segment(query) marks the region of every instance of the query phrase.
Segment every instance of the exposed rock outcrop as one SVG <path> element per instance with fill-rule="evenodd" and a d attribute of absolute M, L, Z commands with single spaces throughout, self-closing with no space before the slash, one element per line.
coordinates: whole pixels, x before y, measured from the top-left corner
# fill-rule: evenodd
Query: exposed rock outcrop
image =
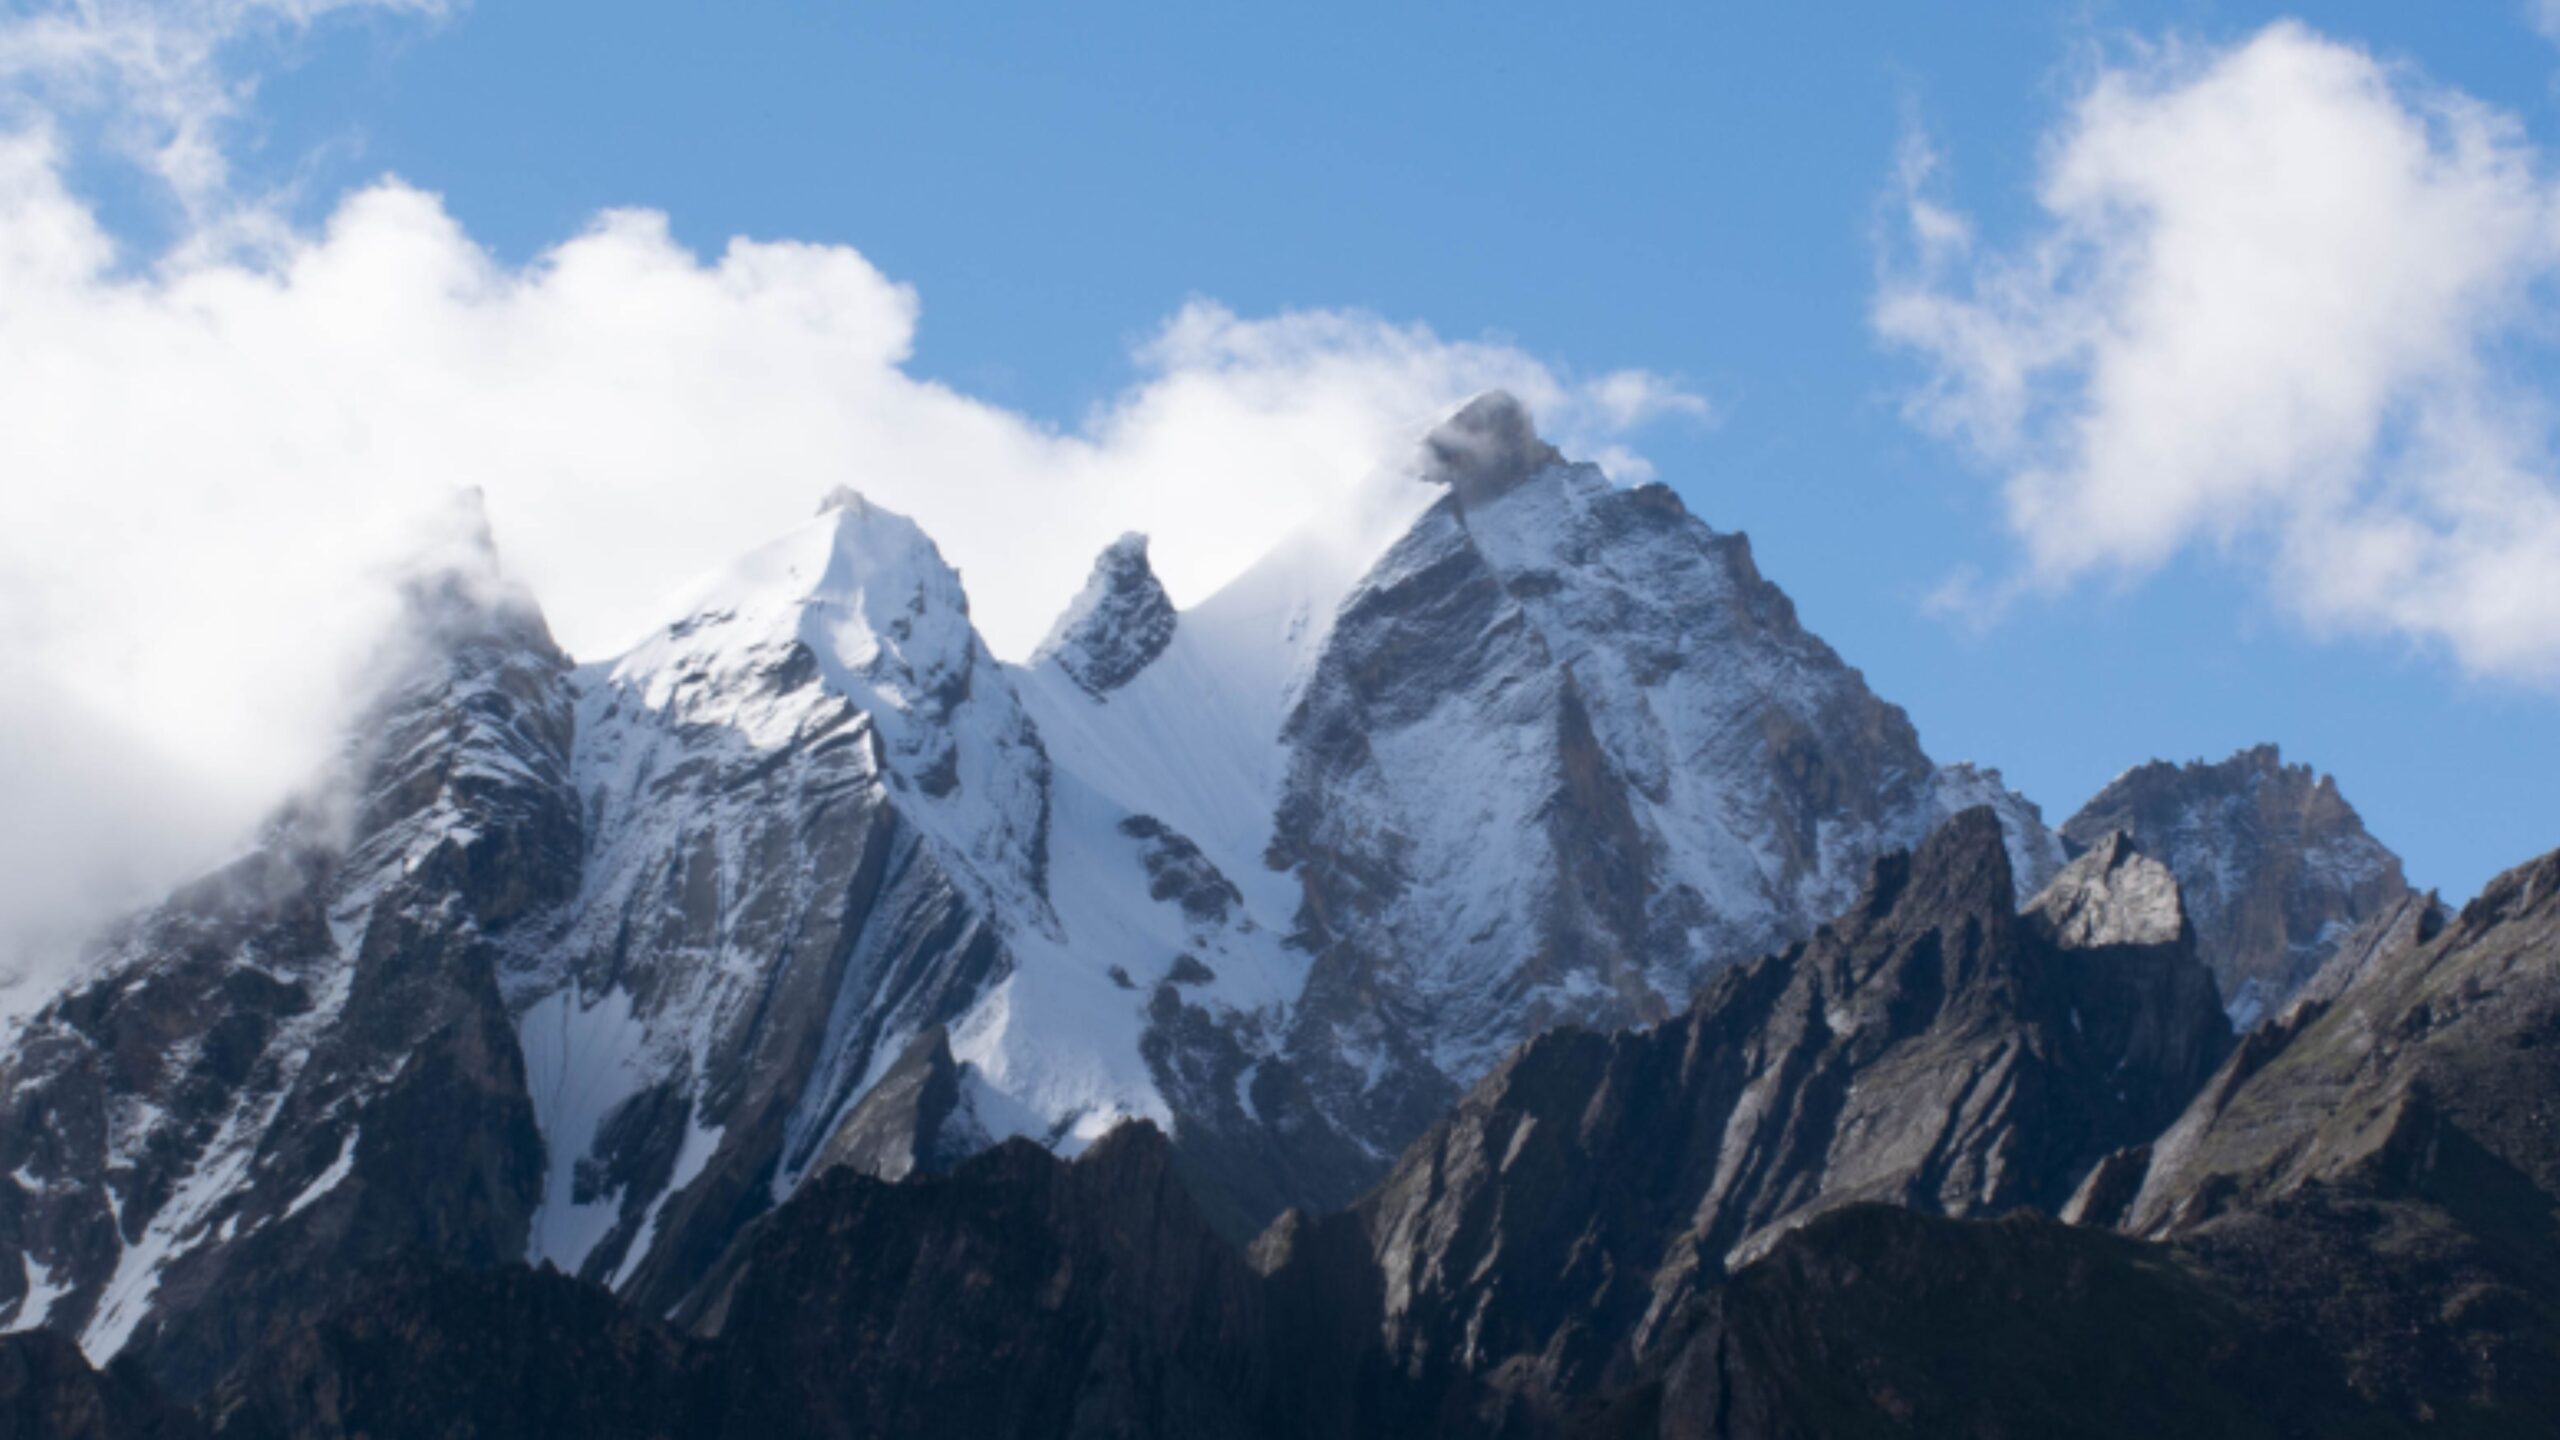
<path fill-rule="evenodd" d="M 1131 532 L 1102 551 L 1086 584 L 1035 653 L 1032 664 L 1052 663 L 1097 698 L 1122 686 L 1146 668 L 1171 642 L 1178 625 L 1178 614 L 1148 561 L 1146 536 Z"/>
<path fill-rule="evenodd" d="M 2332 778 L 2303 765 L 2284 765 L 2275 746 L 2262 745 L 2213 764 L 2152 762 L 2122 774 L 2062 826 L 2062 835 L 2077 850 L 2128 832 L 2145 852 L 2165 861 L 2177 877 L 2203 954 L 2240 1029 L 2276 1013 L 2356 929 L 2411 897 L 2398 857 L 2371 836 Z"/>

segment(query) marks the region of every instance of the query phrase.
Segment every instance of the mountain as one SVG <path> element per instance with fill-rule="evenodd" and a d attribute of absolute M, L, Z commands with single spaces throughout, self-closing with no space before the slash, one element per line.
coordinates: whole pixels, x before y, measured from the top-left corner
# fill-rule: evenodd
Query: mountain
<path fill-rule="evenodd" d="M 1123 686 L 1160 656 L 1178 629 L 1179 618 L 1173 602 L 1149 564 L 1147 537 L 1131 532 L 1109 546 L 1097 560 L 1087 584 L 1060 617 L 1033 657 L 1032 666 L 1052 665 L 1098 698 Z"/>
<path fill-rule="evenodd" d="M 549 1162 L 527 1258 L 642 1294 L 653 1312 L 675 1304 L 718 1256 L 738 1227 L 804 1178 L 859 1095 L 921 1030 L 951 1022 L 1017 977 L 1022 938 L 1056 932 L 1048 900 L 1051 775 L 1036 732 L 969 622 L 958 579 L 914 525 L 846 493 L 831 498 L 815 519 L 680 595 L 671 621 L 626 654 L 580 667 L 572 773 L 589 839 L 569 897 L 511 947 L 504 977 Z"/>
<path fill-rule="evenodd" d="M 354 1267 L 403 1252 L 471 1266 L 518 1259 L 596 1281 L 651 1314 L 694 1313 L 760 1219 L 830 1172 L 928 1172 L 1018 1136 L 1070 1157 L 1132 1119 L 1157 1125 L 1212 1228 L 1241 1240 L 1285 1208 L 1347 1205 L 1517 1044 L 1549 1028 L 1665 1021 L 1727 965 L 1801 938 L 1854 898 L 1872 862 L 1987 802 L 2010 870 L 2038 882 L 2062 860 L 2035 809 L 1986 771 L 1932 763 L 1905 718 L 1804 627 L 1738 536 L 1713 531 L 1659 485 L 1622 489 L 1539 441 L 1517 402 L 1493 394 L 1452 416 L 1366 510 L 1288 541 L 1219 594 L 1177 611 L 1135 537 L 1116 543 L 1030 663 L 1000 664 L 974 629 L 962 580 L 915 524 L 842 490 L 805 524 L 693 583 L 626 652 L 571 663 L 483 545 L 463 571 L 419 582 L 404 660 L 340 766 L 232 865 L 118 928 L 77 984 L 15 1030 L 0 1053 L 0 1247 L 0 1325 L 74 1333 L 100 1361 L 129 1350 L 178 1394 L 196 1395 L 267 1332 L 330 1303 Z"/>
<path fill-rule="evenodd" d="M 189 1415 L 159 1400 L 126 1363 L 101 1376 L 54 1336 L 0 1337 L 0 1403 L 111 1438 L 198 1433 L 317 1440 L 453 1435 L 791 1435 L 1636 1437 L 2530 1435 L 2548 1431 L 2560 1351 L 2552 1309 L 2554 1024 L 2560 998 L 2560 854 L 2510 872 L 2450 922 L 2422 908 L 2327 998 L 2312 993 L 2212 1065 L 2230 1037 L 2167 871 L 2116 836 L 2015 911 L 1995 818 L 1968 811 L 1916 853 L 1882 859 L 1860 899 L 1807 942 L 1723 974 L 1674 1025 L 1533 1040 L 1408 1153 L 1387 1185 L 1347 1213 L 1286 1216 L 1243 1255 L 1188 1198 L 1176 1147 L 1144 1121 L 1123 1126 L 1068 1161 L 1025 1139 L 891 1183 L 849 1165 L 823 1170 L 747 1229 L 702 1306 L 676 1329 L 593 1283 L 519 1265 L 459 1268 L 407 1257 L 368 1267 L 322 1312 L 277 1333 Z M 2119 1234 L 2034 1213 L 2084 1170 L 2074 1207 L 2131 1168 Z M 909 1047 L 903 1114 L 930 1114 L 949 1059 L 931 1042 Z M 2087 1164 L 2092 1137 L 2147 1129 L 2206 1068 L 2213 1074 L 2166 1133 Z M 1704 1257 L 1732 1234 L 1749 1241 L 1681 1274 L 1648 1256 Z M 1564 1081 L 1594 1052 L 1599 1078 L 1570 1092 Z M 1705 1197 L 1665 1181 L 1712 1175 Z"/>
<path fill-rule="evenodd" d="M 410 582 L 405 644 L 336 774 L 282 811 L 245 854 L 109 934 L 86 979 L 31 1016 L 0 1055 L 0 1243 L 19 1263 L 0 1266 L 0 1312 L 15 1331 L 42 1326 L 73 1337 L 101 1360 L 138 1343 L 182 1392 L 208 1384 L 266 1330 L 326 1302 L 360 1264 L 415 1247 L 467 1264 L 521 1257 L 538 1199 L 543 1150 L 512 1020 L 499 991 L 500 952 L 509 934 L 575 890 L 582 829 L 568 768 L 572 719 L 568 667 L 525 598 L 498 582 L 485 548 L 478 560 Z"/>
<path fill-rule="evenodd" d="M 1199 891 L 1242 918 L 1229 948 L 1290 976 L 1286 1005 L 1247 1014 L 1174 989 L 1150 1002 L 1151 1060 L 1197 1178 L 1263 1217 L 1282 1204 L 1346 1202 L 1446 1105 L 1521 1040 L 1555 1024 L 1613 1026 L 1669 1017 L 1716 968 L 1798 937 L 1853 896 L 1873 857 L 1916 842 L 1955 809 L 1996 801 L 2020 869 L 2040 881 L 2062 858 L 2033 807 L 2001 787 L 1995 773 L 1932 764 L 1902 712 L 1876 698 L 1755 569 L 1745 537 L 1714 532 L 1660 485 L 1621 489 L 1537 439 L 1522 406 L 1499 393 L 1478 398 L 1427 438 L 1412 469 L 1430 503 L 1353 579 L 1327 572 L 1338 556 L 1293 546 L 1176 621 L 1169 640 L 1128 541 L 1114 548 L 1023 690 L 1059 767 L 1196 848 Z M 1151 652 L 1156 658 L 1098 688 L 1070 657 Z M 1134 639 L 1101 640 L 1124 614 Z"/>
<path fill-rule="evenodd" d="M 1965 811 L 1916 851 L 1878 861 L 1864 894 L 1808 942 L 1717 974 L 1682 1015 L 1658 1027 L 1601 1034 L 1562 1028 L 1528 1042 L 1407 1153 L 1383 1184 L 1331 1225 L 1355 1227 L 1379 1276 L 1384 1343 L 1410 1373 L 1494 1376 L 1538 1412 L 1594 1392 L 1646 1354 L 1690 1302 L 1816 1213 L 1871 1200 L 1952 1216 L 2057 1208 L 2108 1150 L 2158 1133 L 2220 1062 L 2231 1038 L 2165 870 L 2119 841 L 2074 863 L 2020 915 L 2000 830 L 1990 810 Z"/>
<path fill-rule="evenodd" d="M 2412 896 L 2398 857 L 2371 836 L 2332 778 L 2303 765 L 2285 765 L 2275 745 L 2261 745 L 2214 764 L 2151 762 L 2120 775 L 2061 827 L 2062 838 L 2076 851 L 2124 831 L 2176 873 L 2209 963 L 2239 1029 L 2278 1011 L 2357 928 Z"/>

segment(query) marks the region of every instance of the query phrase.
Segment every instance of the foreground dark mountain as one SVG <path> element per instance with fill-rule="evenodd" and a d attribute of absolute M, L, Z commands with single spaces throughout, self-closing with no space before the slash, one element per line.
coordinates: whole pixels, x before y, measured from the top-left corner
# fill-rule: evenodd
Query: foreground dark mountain
<path fill-rule="evenodd" d="M 1913 854 L 1881 861 L 1863 899 L 1803 946 L 1717 975 L 1684 1015 L 1655 1029 L 1606 1035 L 1561 1030 L 1532 1041 L 1408 1153 L 1384 1184 L 1334 1225 L 1357 1225 L 1381 1277 L 1385 1346 L 1408 1372 L 1491 1375 L 1541 1409 L 1606 1386 L 1694 1299 L 1811 1214 L 1868 1199 L 1952 1216 L 2059 1207 L 2101 1155 L 2167 1125 L 2221 1059 L 2231 1036 L 2165 871 L 2115 842 L 2073 864 L 2022 916 L 2015 907 L 2002 833 L 1988 810 L 1961 814 Z"/>
<path fill-rule="evenodd" d="M 2125 772 L 2063 825 L 2061 834 L 2076 853 L 2122 831 L 2171 867 L 2181 885 L 2200 945 L 2236 1023 L 2242 1030 L 2281 1009 L 2355 930 L 2413 897 L 2398 857 L 2369 834 L 2333 779 L 2304 765 L 2285 765 L 2274 745 L 2261 745 L 2214 764 L 2152 762 Z"/>
<path fill-rule="evenodd" d="M 306 1440 L 348 1436 L 738 1437 L 895 1435 L 1297 1437 L 1434 1434 L 1430 1397 L 1363 1361 L 1360 1338 L 1322 1332 L 1208 1228 L 1174 1174 L 1171 1146 L 1149 1126 L 1118 1131 L 1070 1165 L 1025 1142 L 1009 1143 L 941 1175 L 893 1185 L 841 1170 L 811 1185 L 761 1225 L 698 1333 L 684 1334 L 638 1317 L 602 1289 L 554 1274 L 393 1269 L 373 1275 L 360 1298 L 286 1344 L 204 1406 L 224 1435 Z"/>
<path fill-rule="evenodd" d="M 2314 1339 L 2263 1322 L 2176 1252 L 2017 1213 L 1997 1221 L 1943 1221 L 1884 1206 L 1860 1204 L 1819 1217 L 1681 1314 L 1633 1384 L 1585 1412 L 1572 1430 L 1587 1440 L 1826 1440 L 1900 1436 L 2239 1437 L 2381 1435 L 2397 1428 L 2356 1401 Z"/>
<path fill-rule="evenodd" d="M 2142 1177 L 2121 1209 L 2090 1203 L 2084 1212 L 2189 1250 L 2290 1326 L 2324 1338 L 2343 1359 L 2359 1392 L 2399 1413 L 2447 1419 L 2560 1408 L 2560 1029 L 2560 853 L 2501 875 L 2453 920 L 2407 926 L 2404 948 L 2364 960 L 2333 996 L 2313 995 L 2238 1049 L 2173 1128 L 2124 1165 Z"/>

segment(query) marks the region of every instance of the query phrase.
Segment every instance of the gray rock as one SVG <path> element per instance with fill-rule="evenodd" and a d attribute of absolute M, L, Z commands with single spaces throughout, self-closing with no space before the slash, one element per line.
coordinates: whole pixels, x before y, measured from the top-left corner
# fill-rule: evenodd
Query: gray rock
<path fill-rule="evenodd" d="M 892 1182 L 912 1174 L 942 1172 L 991 1143 L 968 1104 L 959 1068 L 950 1052 L 946 1030 L 937 1024 L 916 1037 L 848 1114 L 821 1149 L 813 1173 L 842 1168 Z"/>
<path fill-rule="evenodd" d="M 2316 1339 L 2340 1356 L 2360 1394 L 2406 1416 L 2546 1413 L 2560 1398 L 2560 1196 L 2560 853 L 2501 875 L 2448 924 L 2434 920 L 2431 905 L 2410 905 L 2370 954 L 2346 955 L 2336 980 L 2247 1036 L 2175 1124 L 2152 1145 L 2139 1191 L 2120 1216 L 2123 1229 L 2174 1242 L 2275 1322 Z"/>
<path fill-rule="evenodd" d="M 2332 779 L 2303 765 L 2284 765 L 2275 746 L 2262 745 L 2215 764 L 2151 762 L 2121 775 L 2062 826 L 2062 834 L 2076 853 L 2123 831 L 2176 874 L 2202 952 L 2240 1029 L 2278 1012 L 2354 930 L 2412 895 L 2398 858 L 2369 834 Z"/>
<path fill-rule="evenodd" d="M 1164 651 L 1179 624 L 1177 612 L 1147 560 L 1147 537 L 1133 532 L 1118 539 L 1098 557 L 1086 585 L 1035 652 L 1033 664 L 1054 663 L 1090 693 L 1101 696 L 1126 684 Z"/>
<path fill-rule="evenodd" d="M 582 826 L 567 779 L 571 721 L 566 664 L 529 606 L 481 573 L 438 573 L 410 587 L 411 646 L 361 727 L 335 781 L 278 814 L 251 853 L 131 920 L 107 939 L 93 976 L 35 1015 L 0 1065 L 0 1249 L 25 1262 L 0 1265 L 0 1321 L 79 1337 L 99 1360 L 127 1350 L 181 1396 L 209 1386 L 261 1333 L 329 1302 L 365 1264 L 411 1247 L 484 1265 L 519 1258 L 541 1186 L 541 1147 L 497 970 L 503 941 L 574 886 Z"/>
<path fill-rule="evenodd" d="M 2079 949 L 2113 945 L 2153 946 L 2194 943 L 2177 880 L 2167 867 L 2139 853 L 2130 837 L 2118 832 L 2068 865 L 2023 912 L 2044 937 L 2064 949 Z"/>

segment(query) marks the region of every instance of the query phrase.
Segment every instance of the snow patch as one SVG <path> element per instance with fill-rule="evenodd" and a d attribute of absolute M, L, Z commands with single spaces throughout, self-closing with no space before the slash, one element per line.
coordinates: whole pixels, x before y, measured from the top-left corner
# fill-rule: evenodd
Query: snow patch
<path fill-rule="evenodd" d="M 339 1152 L 329 1167 L 316 1177 L 288 1204 L 280 1219 L 289 1220 L 334 1190 L 352 1171 L 360 1130 L 351 1126 L 341 1145 Z"/>

